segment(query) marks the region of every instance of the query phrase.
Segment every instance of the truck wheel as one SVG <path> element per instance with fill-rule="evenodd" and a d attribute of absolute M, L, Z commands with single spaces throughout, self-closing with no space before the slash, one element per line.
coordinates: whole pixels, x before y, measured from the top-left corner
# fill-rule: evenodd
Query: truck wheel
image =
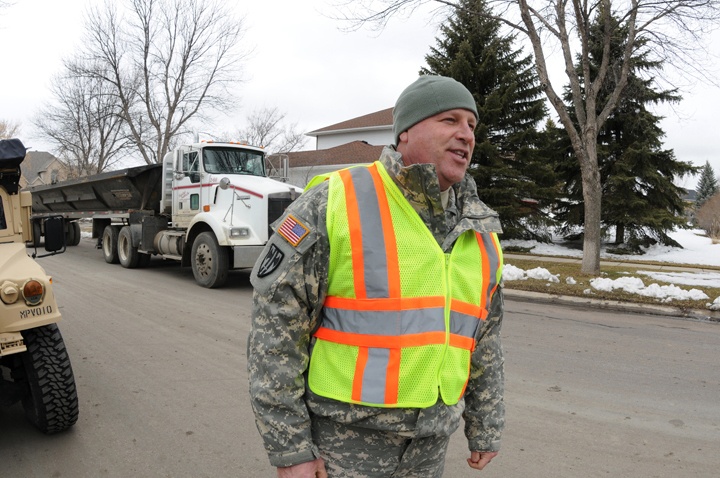
<path fill-rule="evenodd" d="M 65 240 L 66 246 L 77 245 L 75 244 L 76 236 L 76 230 L 73 226 L 73 222 L 66 222 L 67 230 L 65 236 Z"/>
<path fill-rule="evenodd" d="M 40 220 L 35 220 L 32 222 L 33 240 L 33 246 L 37 248 L 41 246 L 41 241 L 42 233 Z"/>
<path fill-rule="evenodd" d="M 114 264 L 119 263 L 118 250 L 118 239 L 120 227 L 118 226 L 109 225 L 104 228 L 102 238 L 102 249 L 104 258 L 107 263 Z"/>
<path fill-rule="evenodd" d="M 118 236 L 117 247 L 119 261 L 122 266 L 126 268 L 136 268 L 139 260 L 139 254 L 136 247 L 133 247 L 132 242 L 131 231 L 129 226 L 125 226 L 121 228 Z"/>
<path fill-rule="evenodd" d="M 49 434 L 60 432 L 74 425 L 78 419 L 79 409 L 76 387 L 73 372 L 63 339 L 56 323 L 27 330 L 22 332 L 28 351 L 21 353 L 28 387 L 28 391 L 22 399 L 22 403 L 26 416 L 30 422 L 44 433 Z"/>
<path fill-rule="evenodd" d="M 212 288 L 221 287 L 226 281 L 228 274 L 229 267 L 228 250 L 224 247 L 219 246 L 217 240 L 212 232 L 203 232 L 197 236 L 193 244 L 191 252 L 191 261 L 193 274 L 196 281 L 199 285 L 208 288 Z"/>
<path fill-rule="evenodd" d="M 79 245 L 82 236 L 79 222 L 75 221 L 69 224 L 69 229 L 70 227 L 73 231 L 73 240 L 67 245 L 71 246 L 75 246 Z"/>

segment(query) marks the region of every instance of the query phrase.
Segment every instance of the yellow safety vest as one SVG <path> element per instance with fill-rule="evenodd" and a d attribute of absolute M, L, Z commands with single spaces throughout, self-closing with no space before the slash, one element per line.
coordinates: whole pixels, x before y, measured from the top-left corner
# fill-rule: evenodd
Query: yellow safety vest
<path fill-rule="evenodd" d="M 330 249 L 328 296 L 323 305 L 321 326 L 314 334 L 316 341 L 312 349 L 308 380 L 309 387 L 316 394 L 344 402 L 381 407 L 409 407 L 426 408 L 436 403 L 439 394 L 447 405 L 455 404 L 462 397 L 469 378 L 471 354 L 475 346 L 475 336 L 481 321 L 487 318 L 489 305 L 502 275 L 502 254 L 497 235 L 469 230 L 460 235 L 449 254 L 444 253 L 429 230 L 378 161 L 371 165 L 346 169 L 330 174 L 326 225 L 329 237 Z"/>

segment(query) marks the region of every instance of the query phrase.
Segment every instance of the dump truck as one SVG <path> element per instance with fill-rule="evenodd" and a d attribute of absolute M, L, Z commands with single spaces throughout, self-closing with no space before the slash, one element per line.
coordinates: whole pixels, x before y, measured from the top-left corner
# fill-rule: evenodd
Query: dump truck
<path fill-rule="evenodd" d="M 32 258 L 27 254 L 26 243 L 36 243 L 31 226 L 31 193 L 19 190 L 21 164 L 25 156 L 25 148 L 19 139 L 0 140 L 0 406 L 9 406 L 21 401 L 26 416 L 38 429 L 48 434 L 60 432 L 76 424 L 79 412 L 75 380 L 68 352 L 57 324 L 62 318 L 53 290 L 52 280 L 34 258 L 63 252 L 65 248 L 65 234 L 62 217 L 48 215 L 45 219 L 45 254 L 38 256 L 36 248 Z"/>
<path fill-rule="evenodd" d="M 229 270 L 253 267 L 272 232 L 270 226 L 301 193 L 302 189 L 267 176 L 265 152 L 262 148 L 235 142 L 202 141 L 178 147 L 165 155 L 162 163 L 129 168 L 31 188 L 33 229 L 40 235 L 44 234 L 46 217 L 61 215 L 67 243 L 71 246 L 80 241 L 79 219 L 92 221 L 92 235 L 107 262 L 131 268 L 148 266 L 152 256 L 179 262 L 183 267 L 191 267 L 196 283 L 207 288 L 221 287 L 226 281 Z"/>

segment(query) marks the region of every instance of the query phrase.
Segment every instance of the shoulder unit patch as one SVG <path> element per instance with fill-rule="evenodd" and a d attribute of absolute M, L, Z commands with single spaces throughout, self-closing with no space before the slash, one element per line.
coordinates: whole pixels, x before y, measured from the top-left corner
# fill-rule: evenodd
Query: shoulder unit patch
<path fill-rule="evenodd" d="M 277 229 L 277 233 L 287 240 L 291 244 L 296 247 L 300 244 L 305 237 L 309 234 L 310 230 L 293 216 L 289 214 L 283 221 Z"/>
<path fill-rule="evenodd" d="M 258 277 L 261 278 L 268 276 L 278 268 L 284 257 L 283 253 L 275 244 L 271 244 L 269 249 L 259 266 L 257 272 Z"/>

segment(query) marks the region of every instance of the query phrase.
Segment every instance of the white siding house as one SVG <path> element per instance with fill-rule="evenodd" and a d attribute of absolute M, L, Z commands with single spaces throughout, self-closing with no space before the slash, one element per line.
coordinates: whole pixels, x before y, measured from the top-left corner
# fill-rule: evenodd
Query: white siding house
<path fill-rule="evenodd" d="M 307 135 L 316 138 L 316 149 L 312 151 L 291 152 L 287 154 L 289 162 L 289 183 L 298 186 L 303 187 L 316 175 L 333 171 L 356 164 L 366 164 L 377 160 L 384 146 L 394 143 L 392 128 L 392 108 L 379 111 L 348 120 L 307 133 Z"/>
<path fill-rule="evenodd" d="M 383 110 L 348 120 L 310 132 L 306 135 L 316 138 L 316 150 L 328 149 L 346 144 L 355 141 L 363 141 L 368 144 L 376 146 L 392 144 L 394 140 L 392 132 L 392 108 Z"/>

